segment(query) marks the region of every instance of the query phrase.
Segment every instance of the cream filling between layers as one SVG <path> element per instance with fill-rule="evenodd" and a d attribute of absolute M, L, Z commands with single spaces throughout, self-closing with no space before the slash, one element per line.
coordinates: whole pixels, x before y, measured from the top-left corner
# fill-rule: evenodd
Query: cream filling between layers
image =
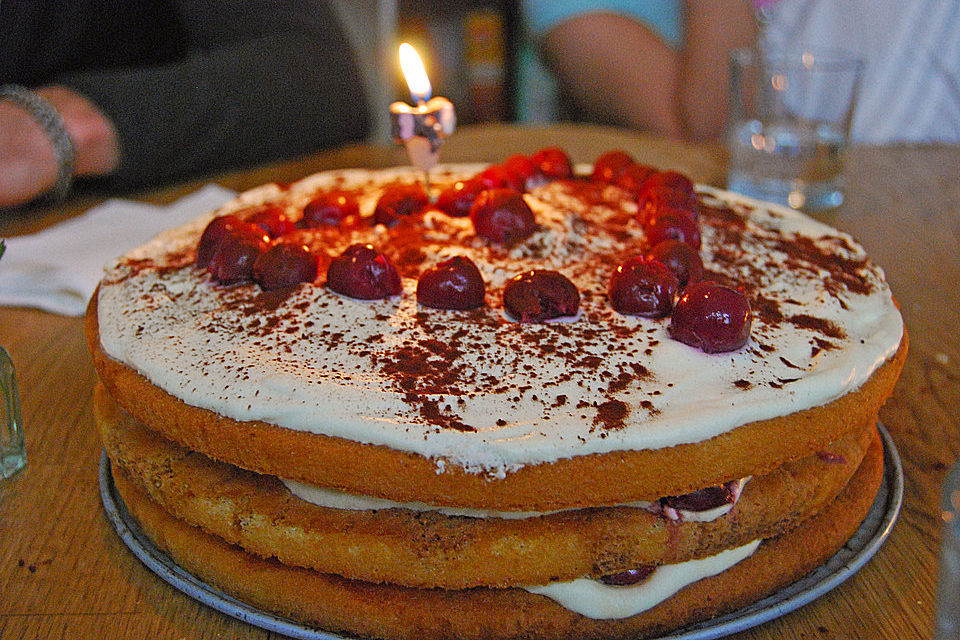
<path fill-rule="evenodd" d="M 412 511 L 435 511 L 444 515 L 477 518 L 524 519 L 545 516 L 559 511 L 536 512 L 516 511 L 502 511 L 485 509 L 444 507 L 421 502 L 398 502 L 386 499 L 348 493 L 281 478 L 281 480 L 291 493 L 302 500 L 321 507 L 356 511 L 386 509 L 404 509 Z M 736 485 L 734 493 L 734 502 L 710 509 L 699 511 L 669 508 L 661 510 L 656 502 L 638 501 L 613 505 L 619 507 L 637 508 L 656 513 L 663 513 L 668 519 L 692 522 L 710 522 L 730 512 L 734 506 L 749 478 L 744 478 Z"/>
<path fill-rule="evenodd" d="M 647 579 L 635 585 L 625 586 L 611 586 L 589 578 L 538 586 L 524 587 L 527 591 L 548 597 L 567 609 L 593 619 L 620 619 L 636 615 L 655 606 L 687 586 L 705 578 L 719 574 L 752 555 L 762 541 L 756 540 L 738 548 L 730 549 L 705 558 L 675 564 L 659 566 Z"/>
<path fill-rule="evenodd" d="M 567 609 L 594 619 L 614 619 L 630 617 L 653 607 L 665 600 L 681 589 L 701 579 L 718 574 L 753 554 L 761 541 L 756 540 L 740 547 L 727 550 L 705 558 L 657 567 L 648 577 L 636 585 L 614 586 L 587 578 L 535 586 L 522 587 L 527 591 L 548 597 Z M 352 510 L 368 510 L 400 508 L 416 511 L 435 511 L 445 515 L 481 518 L 523 519 L 537 517 L 557 512 L 508 512 L 492 510 L 440 507 L 419 502 L 400 502 L 331 490 L 286 479 L 280 479 L 290 491 L 300 499 L 322 507 Z M 674 516 L 682 520 L 704 522 L 713 520 L 727 513 L 734 507 L 732 503 L 713 509 L 696 512 L 676 509 Z M 651 510 L 655 503 L 640 501 L 616 506 L 631 507 Z"/>
<path fill-rule="evenodd" d="M 321 286 L 302 286 L 265 318 L 243 306 L 261 294 L 256 284 L 224 289 L 192 266 L 172 269 L 139 269 L 136 260 L 156 260 L 162 267 L 170 256 L 191 251 L 209 217 L 162 235 L 109 267 L 99 293 L 100 340 L 104 351 L 182 401 L 237 420 L 255 420 L 418 454 L 436 461 L 438 474 L 449 464 L 500 478 L 522 466 L 611 451 L 653 449 L 706 440 L 741 425 L 823 405 L 857 388 L 896 351 L 902 336 L 902 320 L 879 268 L 867 263 L 864 277 L 872 288 L 869 294 L 827 290 L 819 273 L 771 268 L 771 263 L 788 263 L 790 256 L 750 239 L 779 232 L 787 237 L 800 236 L 856 261 L 866 255 L 848 236 L 797 213 L 722 192 L 707 191 L 749 218 L 744 244 L 735 248 L 749 264 L 747 271 L 731 275 L 754 282 L 763 296 L 777 302 L 784 317 L 811 316 L 842 333 L 824 349 L 815 348 L 821 333 L 785 322 L 771 327 L 756 320 L 749 344 L 736 352 L 709 355 L 669 338 L 668 321 L 617 315 L 606 302 L 607 270 L 583 257 L 613 251 L 617 245 L 644 246 L 639 224 L 625 228 L 626 241 L 581 223 L 584 204 L 556 182 L 525 196 L 537 216 L 538 232 L 503 255 L 475 237 L 469 220 L 430 213 L 423 219 L 426 265 L 460 253 L 475 260 L 487 284 L 489 308 L 480 311 L 481 320 L 464 325 L 465 314 L 418 307 L 413 278 L 403 278 L 403 296 L 377 302 L 345 298 Z M 584 294 L 578 319 L 554 325 L 520 325 L 503 321 L 498 294 L 507 278 L 531 268 L 559 269 L 571 278 Z M 380 172 L 342 171 L 312 176 L 284 190 L 271 185 L 243 194 L 219 214 L 280 197 L 297 211 L 319 189 L 332 186 L 368 188 L 360 211 L 372 212 L 379 184 L 417 178 L 414 172 L 404 169 Z M 442 391 L 407 394 L 381 366 L 407 367 L 403 349 L 413 350 L 431 372 L 427 344 L 450 347 L 455 355 L 445 370 L 463 377 Z M 343 242 L 388 243 L 390 232 L 380 225 L 344 234 Z M 626 202 L 590 210 L 601 221 L 632 215 L 636 205 Z M 714 254 L 714 230 L 704 226 L 702 255 L 708 269 L 724 269 Z M 616 378 L 640 365 L 646 373 L 612 392 Z M 624 415 L 620 423 L 604 423 L 612 400 Z M 459 168 L 461 176 L 471 176 L 477 167 Z"/>

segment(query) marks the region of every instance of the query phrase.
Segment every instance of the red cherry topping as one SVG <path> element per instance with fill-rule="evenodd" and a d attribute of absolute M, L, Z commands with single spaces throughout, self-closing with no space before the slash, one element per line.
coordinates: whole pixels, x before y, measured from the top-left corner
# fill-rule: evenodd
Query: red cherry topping
<path fill-rule="evenodd" d="M 325 226 L 339 226 L 346 218 L 359 216 L 359 206 L 356 196 L 350 192 L 335 190 L 322 193 L 318 195 L 305 205 L 302 218 L 304 226 L 311 228 Z"/>
<path fill-rule="evenodd" d="M 669 328 L 670 337 L 708 353 L 733 351 L 745 345 L 749 338 L 752 318 L 749 302 L 743 294 L 731 288 L 709 281 L 704 281 L 689 285 L 676 304 Z"/>
<path fill-rule="evenodd" d="M 277 238 L 293 231 L 296 227 L 292 220 L 288 218 L 283 207 L 276 205 L 267 205 L 246 218 L 247 222 L 257 225 L 272 239 Z"/>
<path fill-rule="evenodd" d="M 644 226 L 644 230 L 650 245 L 654 246 L 667 240 L 679 240 L 691 246 L 694 250 L 698 251 L 701 243 L 701 237 L 698 223 L 687 216 L 669 209 L 663 209 L 655 217 L 648 219 Z"/>
<path fill-rule="evenodd" d="M 696 196 L 662 186 L 653 186 L 644 189 L 637 199 L 638 209 L 638 218 L 642 225 L 662 212 L 668 211 L 685 215 L 696 221 L 699 217 L 699 205 Z"/>
<path fill-rule="evenodd" d="M 573 174 L 573 169 L 571 160 L 565 151 L 556 147 L 549 147 L 537 151 L 531 158 L 541 175 L 550 180 L 571 178 Z"/>
<path fill-rule="evenodd" d="M 207 268 L 215 280 L 222 284 L 232 284 L 251 280 L 253 276 L 253 265 L 256 260 L 269 246 L 269 238 L 260 227 L 246 222 L 239 222 L 219 244 L 210 258 Z"/>
<path fill-rule="evenodd" d="M 534 270 L 516 276 L 506 283 L 503 295 L 503 303 L 506 310 L 521 323 L 538 322 L 561 317 L 576 315 L 579 308 L 580 294 L 576 287 L 568 278 L 556 271 L 542 270 Z"/>
<path fill-rule="evenodd" d="M 524 190 L 525 186 L 525 180 L 519 175 L 501 165 L 490 165 L 475 177 L 486 189 L 505 188 L 520 192 Z"/>
<path fill-rule="evenodd" d="M 237 226 L 244 224 L 237 216 L 230 214 L 213 218 L 204 230 L 198 242 L 195 261 L 196 265 L 200 268 L 206 268 L 219 245 L 226 239 Z"/>
<path fill-rule="evenodd" d="M 485 286 L 479 270 L 471 260 L 462 256 L 455 256 L 426 270 L 419 278 L 416 291 L 417 301 L 424 306 L 439 309 L 467 310 L 482 306 L 484 302 Z"/>
<path fill-rule="evenodd" d="M 656 187 L 663 187 L 693 196 L 695 193 L 693 182 L 685 175 L 676 171 L 659 171 L 652 174 L 645 182 L 643 190 Z"/>
<path fill-rule="evenodd" d="M 618 312 L 627 315 L 636 315 L 654 318 L 664 317 L 670 313 L 679 284 L 676 275 L 662 263 L 637 256 L 630 259 L 617 267 L 609 283 L 608 294 L 611 305 Z"/>
<path fill-rule="evenodd" d="M 470 215 L 476 234 L 492 242 L 505 245 L 510 245 L 531 235 L 536 228 L 534 214 L 519 192 L 507 189 L 495 189 L 481 192 L 474 201 Z"/>
<path fill-rule="evenodd" d="M 429 204 L 429 198 L 420 182 L 411 184 L 398 184 L 387 187 L 380 197 L 376 205 L 373 218 L 374 224 L 383 224 L 388 227 L 395 225 L 401 218 L 419 213 Z"/>
<path fill-rule="evenodd" d="M 643 185 L 647 179 L 654 171 L 652 168 L 641 164 L 633 164 L 624 168 L 615 179 L 615 184 L 635 196 L 641 193 Z"/>
<path fill-rule="evenodd" d="M 629 586 L 637 584 L 648 578 L 656 569 L 656 565 L 645 565 L 636 568 L 621 572 L 602 576 L 598 580 L 604 584 L 614 586 Z"/>
<path fill-rule="evenodd" d="M 704 269 L 702 260 L 698 252 L 686 243 L 678 240 L 666 240 L 655 245 L 646 255 L 648 259 L 658 261 L 666 266 L 676 275 L 681 289 L 689 283 L 697 282 L 703 279 L 703 273 Z"/>
<path fill-rule="evenodd" d="M 253 279 L 265 290 L 273 290 L 291 286 L 301 283 L 312 282 L 317 278 L 318 266 L 318 260 L 305 245 L 280 242 L 261 254 L 253 264 Z"/>
<path fill-rule="evenodd" d="M 609 183 L 614 183 L 622 172 L 628 167 L 634 164 L 634 159 L 623 150 L 613 150 L 602 154 L 595 160 L 593 170 L 590 178 L 595 181 Z"/>
<path fill-rule="evenodd" d="M 327 270 L 326 281 L 327 287 L 336 292 L 353 298 L 369 300 L 385 298 L 400 294 L 402 290 L 400 277 L 395 267 L 388 260 L 370 244 L 354 244 L 349 247 L 339 256 L 332 260 Z"/>
<path fill-rule="evenodd" d="M 464 217 L 469 216 L 471 208 L 478 194 L 486 188 L 479 180 L 473 179 L 464 181 L 459 181 L 441 191 L 437 198 L 436 207 L 451 217 Z"/>
<path fill-rule="evenodd" d="M 502 164 L 505 169 L 519 176 L 522 180 L 525 188 L 530 188 L 529 182 L 533 179 L 538 170 L 536 163 L 528 156 L 521 154 L 515 154 L 508 157 Z"/>
<path fill-rule="evenodd" d="M 736 500 L 735 488 L 740 482 L 735 480 L 724 484 L 705 488 L 695 492 L 679 496 L 661 498 L 660 504 L 678 510 L 695 511 L 705 511 L 721 507 L 727 504 L 733 504 Z"/>

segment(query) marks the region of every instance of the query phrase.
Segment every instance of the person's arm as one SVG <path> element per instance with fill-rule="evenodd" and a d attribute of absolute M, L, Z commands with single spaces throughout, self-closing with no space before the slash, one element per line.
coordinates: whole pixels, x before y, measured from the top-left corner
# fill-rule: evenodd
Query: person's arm
<path fill-rule="evenodd" d="M 626 16 L 612 13 L 587 13 L 557 24 L 543 38 L 543 52 L 565 90 L 588 116 L 595 120 L 678 137 L 713 138 L 721 133 L 726 113 L 728 76 L 727 61 L 730 50 L 753 43 L 755 26 L 752 1 L 746 0 L 688 0 L 685 7 L 685 34 L 683 47 L 675 50 L 643 23 Z"/>
<path fill-rule="evenodd" d="M 332 10 L 323 2 L 248 0 L 232 4 L 229 12 L 219 2 L 185 1 L 178 3 L 188 48 L 186 56 L 167 64 L 62 75 L 58 80 L 90 98 L 113 121 L 119 140 L 120 162 L 106 182 L 112 188 L 138 187 L 192 174 L 213 172 L 299 155 L 364 137 L 368 129 L 368 114 L 361 78 L 351 48 Z"/>
<path fill-rule="evenodd" d="M 733 49 L 751 45 L 756 37 L 756 22 L 753 2 L 742 0 L 686 0 L 686 42 L 680 54 L 680 74 L 678 111 L 686 137 L 698 139 L 714 139 L 722 133 L 728 109 L 729 73 L 729 54 Z"/>
<path fill-rule="evenodd" d="M 27 202 L 45 193 L 53 187 L 57 178 L 58 168 L 52 142 L 36 120 L 22 105 L 3 99 L 0 103 L 0 207 L 7 207 Z M 109 119 L 88 99 L 65 87 L 54 86 L 37 89 L 36 93 L 48 101 L 61 116 L 76 153 L 75 175 L 88 177 L 107 175 L 116 168 L 118 160 L 116 133 Z"/>
<path fill-rule="evenodd" d="M 681 132 L 679 113 L 675 107 L 679 65 L 678 54 L 646 26 L 634 19 L 613 13 L 587 13 L 559 23 L 546 34 L 542 44 L 545 57 L 558 76 L 562 87 L 584 113 L 595 120 L 676 136 Z"/>
<path fill-rule="evenodd" d="M 113 120 L 120 143 L 120 164 L 107 181 L 112 188 L 128 188 L 157 183 L 192 174 L 213 172 L 299 155 L 364 137 L 369 121 L 361 80 L 344 40 L 320 38 L 314 31 L 306 30 L 270 34 L 191 53 L 186 59 L 170 64 L 137 69 L 118 69 L 67 76 L 61 80 L 91 98 Z"/>
<path fill-rule="evenodd" d="M 242 0 L 225 12 L 220 3 L 183 0 L 178 23 L 152 25 L 155 30 L 172 29 L 186 37 L 183 53 L 164 62 L 81 70 L 55 75 L 54 85 L 34 89 L 58 110 L 77 151 L 76 177 L 99 177 L 99 185 L 114 189 L 136 188 L 193 174 L 214 172 L 299 155 L 363 137 L 367 133 L 369 117 L 361 78 L 351 48 L 332 10 L 321 2 L 298 0 Z M 25 109 L 10 101 L 0 100 L 0 207 L 24 203 L 48 191 L 56 183 L 57 167 L 51 142 Z"/>

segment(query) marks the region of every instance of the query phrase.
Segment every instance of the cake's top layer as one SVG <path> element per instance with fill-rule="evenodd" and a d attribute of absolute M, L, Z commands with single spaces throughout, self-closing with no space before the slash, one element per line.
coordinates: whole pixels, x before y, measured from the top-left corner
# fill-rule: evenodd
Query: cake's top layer
<path fill-rule="evenodd" d="M 706 354 L 668 337 L 669 318 L 655 320 L 621 315 L 610 308 L 605 291 L 616 264 L 648 248 L 631 198 L 617 188 L 578 179 L 551 183 L 525 195 L 539 226 L 533 236 L 506 250 L 475 236 L 470 220 L 432 211 L 389 228 L 368 225 L 303 233 L 314 250 L 333 257 L 354 242 L 369 242 L 387 254 L 403 276 L 403 295 L 384 300 L 364 301 L 341 296 L 318 283 L 265 294 L 256 283 L 224 288 L 192 264 L 195 245 L 210 216 L 162 235 L 110 265 L 100 290 L 98 312 L 103 350 L 176 397 L 238 420 L 253 420 L 416 453 L 435 459 L 440 471 L 447 463 L 499 477 L 524 465 L 601 452 L 662 447 L 704 440 L 746 423 L 824 404 L 860 386 L 899 347 L 903 324 L 881 272 L 850 237 L 796 213 L 704 187 L 701 253 L 709 276 L 743 288 L 755 315 L 748 345 L 730 353 Z M 243 194 L 216 215 L 271 201 L 282 203 L 295 219 L 315 193 L 334 187 L 358 192 L 362 215 L 369 216 L 384 185 L 418 179 L 410 169 L 347 170 L 318 174 L 283 188 L 272 184 Z M 576 319 L 520 325 L 505 315 L 500 299 L 506 280 L 536 267 L 560 271 L 576 284 L 583 299 Z M 473 311 L 444 311 L 418 306 L 414 293 L 417 277 L 425 268 L 454 255 L 467 255 L 478 265 L 487 285 L 487 306 Z M 433 176 L 439 186 L 476 173 L 478 166 L 453 166 L 438 169 Z"/>

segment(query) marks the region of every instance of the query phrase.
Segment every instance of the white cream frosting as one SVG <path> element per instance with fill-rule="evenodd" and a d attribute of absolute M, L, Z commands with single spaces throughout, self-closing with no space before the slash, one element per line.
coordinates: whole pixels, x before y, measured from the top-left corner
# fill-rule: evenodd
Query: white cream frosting
<path fill-rule="evenodd" d="M 660 566 L 645 580 L 635 585 L 625 586 L 607 585 L 595 580 L 582 579 L 539 586 L 525 587 L 527 591 L 548 597 L 567 609 L 593 619 L 620 619 L 636 615 L 655 606 L 687 586 L 705 578 L 719 574 L 752 555 L 762 541 L 754 540 L 748 544 L 701 559 Z"/>
<path fill-rule="evenodd" d="M 109 266 L 98 296 L 102 349 L 184 402 L 239 420 L 261 420 L 288 428 L 390 447 L 435 459 L 439 474 L 449 464 L 499 478 L 525 465 L 602 452 L 656 448 L 701 441 L 750 422 L 824 404 L 860 386 L 899 347 L 903 323 L 879 268 L 866 261 L 856 268 L 859 281 L 868 285 L 866 293 L 826 287 L 827 272 L 812 264 L 798 270 L 787 264 L 794 258 L 776 247 L 777 233 L 800 236 L 853 262 L 866 260 L 864 250 L 849 237 L 800 214 L 710 189 L 702 189 L 749 219 L 733 260 L 714 246 L 718 231 L 703 223 L 703 256 L 707 268 L 755 285 L 785 319 L 812 316 L 836 330 L 833 338 L 796 323 L 755 321 L 749 345 L 732 353 L 706 354 L 669 338 L 668 321 L 622 316 L 610 309 L 604 296 L 612 264 L 599 263 L 595 256 L 642 246 L 644 235 L 637 224 L 627 224 L 618 235 L 605 233 L 581 215 L 584 205 L 561 183 L 553 183 L 524 196 L 537 216 L 538 232 L 505 253 L 475 237 L 469 220 L 429 212 L 423 220 L 425 266 L 460 253 L 476 262 L 487 284 L 489 309 L 473 314 L 417 307 L 414 276 L 403 277 L 403 296 L 377 301 L 353 300 L 318 286 L 304 285 L 266 314 L 257 310 L 265 304 L 256 284 L 222 288 L 192 266 L 156 269 L 189 255 L 210 216 L 164 234 Z M 502 285 L 512 276 L 531 268 L 558 269 L 574 281 L 583 295 L 580 315 L 573 322 L 522 325 L 506 321 L 499 308 Z M 417 178 L 405 168 L 378 172 L 348 170 L 318 174 L 283 189 L 271 184 L 244 194 L 217 214 L 276 199 L 298 212 L 316 191 L 333 186 L 366 188 L 360 212 L 371 213 L 381 184 Z M 591 218 L 605 224 L 632 217 L 634 203 L 613 197 L 605 206 L 592 206 Z M 332 255 L 354 242 L 391 243 L 390 231 L 379 226 L 344 233 Z M 438 183 L 474 174 L 476 166 L 438 169 Z M 621 421 L 607 423 L 602 411 L 612 401 L 629 411 Z"/>

